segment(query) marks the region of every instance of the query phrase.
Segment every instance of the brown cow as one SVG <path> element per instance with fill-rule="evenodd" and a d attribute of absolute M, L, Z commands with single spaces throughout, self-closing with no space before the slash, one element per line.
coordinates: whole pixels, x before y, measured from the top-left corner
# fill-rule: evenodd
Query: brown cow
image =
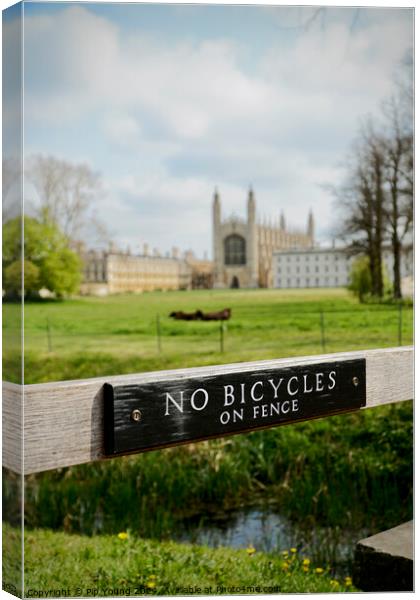
<path fill-rule="evenodd" d="M 198 310 L 193 313 L 186 313 L 183 311 L 175 311 L 171 312 L 169 316 L 177 320 L 185 320 L 189 321 L 194 320 L 202 320 L 206 321 L 215 320 L 226 320 L 230 319 L 232 310 L 229 308 L 222 309 L 224 310 L 214 312 L 204 313 L 200 310 Z"/>
<path fill-rule="evenodd" d="M 206 321 L 213 320 L 229 320 L 231 316 L 231 310 L 230 308 L 226 308 L 222 310 L 217 312 L 202 313 L 202 320 Z"/>
<path fill-rule="evenodd" d="M 183 311 L 175 311 L 171 312 L 169 316 L 177 320 L 185 320 L 189 321 L 194 320 L 201 320 L 203 315 L 202 311 L 198 310 L 196 312 L 192 313 L 186 313 Z"/>

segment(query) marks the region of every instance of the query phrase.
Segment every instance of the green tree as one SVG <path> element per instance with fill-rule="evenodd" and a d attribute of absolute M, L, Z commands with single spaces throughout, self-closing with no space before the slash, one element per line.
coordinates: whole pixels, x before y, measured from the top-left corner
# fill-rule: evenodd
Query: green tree
<path fill-rule="evenodd" d="M 73 251 L 68 248 L 62 248 L 59 252 L 55 252 L 50 254 L 43 259 L 40 279 L 44 288 L 54 291 L 60 298 L 78 289 L 80 282 L 80 270 L 81 266 L 79 257 Z"/>
<path fill-rule="evenodd" d="M 22 255 L 22 224 L 24 233 L 25 244 L 24 249 L 25 295 L 37 293 L 40 288 L 45 287 L 60 297 L 76 292 L 80 283 L 81 271 L 81 261 L 77 254 L 71 250 L 67 237 L 60 231 L 56 225 L 49 222 L 43 223 L 31 217 L 16 218 L 9 221 L 3 226 L 3 274 L 5 291 L 8 296 L 14 296 L 20 293 L 21 272 L 19 272 Z"/>
<path fill-rule="evenodd" d="M 369 259 L 367 256 L 363 256 L 356 259 L 353 263 L 350 275 L 350 282 L 347 288 L 351 291 L 358 297 L 360 302 L 363 302 L 372 291 L 372 280 Z"/>
<path fill-rule="evenodd" d="M 347 288 L 357 296 L 360 302 L 365 302 L 369 296 L 376 298 L 379 298 L 373 285 L 370 266 L 370 260 L 368 256 L 364 255 L 355 259 L 353 263 L 350 275 L 350 282 Z M 392 284 L 389 279 L 385 263 L 382 262 L 381 275 L 383 283 L 383 292 L 386 296 L 390 296 L 392 293 Z"/>
<path fill-rule="evenodd" d="M 9 296 L 16 298 L 20 296 L 22 291 L 22 261 L 18 260 L 8 265 L 4 270 L 4 286 Z M 33 262 L 26 260 L 23 261 L 24 267 L 24 295 L 29 296 L 37 293 L 40 286 L 39 283 L 39 269 Z"/>

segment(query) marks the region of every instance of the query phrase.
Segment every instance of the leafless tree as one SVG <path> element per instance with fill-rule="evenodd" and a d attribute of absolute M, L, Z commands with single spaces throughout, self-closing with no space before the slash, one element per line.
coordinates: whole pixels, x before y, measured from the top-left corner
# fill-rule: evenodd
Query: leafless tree
<path fill-rule="evenodd" d="M 412 131 L 399 104 L 394 96 L 387 104 L 385 108 L 385 114 L 389 127 L 388 134 L 384 140 L 385 175 L 388 197 L 388 202 L 385 213 L 386 225 L 390 240 L 393 254 L 393 292 L 396 299 L 401 298 L 401 257 L 403 244 L 413 225 L 413 138 Z"/>
<path fill-rule="evenodd" d="M 384 290 L 382 267 L 382 251 L 385 244 L 390 244 L 393 255 L 393 294 L 396 299 L 401 298 L 401 259 L 404 244 L 412 231 L 413 223 L 413 118 L 412 65 L 409 55 L 401 65 L 395 94 L 383 104 L 382 119 L 367 119 L 362 126 L 358 139 L 354 146 L 347 164 L 347 179 L 344 185 L 333 191 L 337 199 L 338 211 L 342 217 L 338 234 L 350 244 L 350 250 L 366 254 L 369 259 L 373 293 L 381 298 Z"/>
<path fill-rule="evenodd" d="M 384 166 L 383 143 L 382 138 L 375 132 L 371 119 L 363 125 L 358 141 L 354 144 L 352 155 L 349 160 L 349 170 L 346 183 L 333 191 L 337 199 L 338 210 L 342 217 L 338 233 L 349 245 L 349 251 L 356 254 L 361 253 L 368 255 L 372 286 L 372 292 L 379 297 L 383 297 L 384 287 L 382 268 L 382 254 L 385 230 L 384 216 L 386 197 L 384 191 Z"/>
<path fill-rule="evenodd" d="M 105 230 L 95 215 L 95 200 L 100 189 L 100 178 L 87 164 L 75 164 L 49 156 L 37 155 L 28 160 L 27 176 L 37 192 L 38 201 L 34 203 L 34 209 L 39 219 L 43 221 L 51 221 L 57 224 L 61 230 L 71 242 L 81 242 L 89 230 L 95 229 L 102 238 Z"/>

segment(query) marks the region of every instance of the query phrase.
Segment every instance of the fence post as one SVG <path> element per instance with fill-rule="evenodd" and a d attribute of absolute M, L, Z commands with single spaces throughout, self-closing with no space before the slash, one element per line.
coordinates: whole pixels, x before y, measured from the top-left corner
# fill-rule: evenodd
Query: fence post
<path fill-rule="evenodd" d="M 162 350 L 161 343 L 161 333 L 160 316 L 158 313 L 156 316 L 156 324 L 157 340 L 157 344 L 158 352 L 160 355 Z"/>
<path fill-rule="evenodd" d="M 222 319 L 220 319 L 220 352 L 223 353 L 224 353 L 224 323 Z"/>
<path fill-rule="evenodd" d="M 320 319 L 321 339 L 321 343 L 323 352 L 325 352 L 326 348 L 325 337 L 325 329 L 324 316 L 324 312 L 322 309 L 320 312 Z"/>
<path fill-rule="evenodd" d="M 399 311 L 398 328 L 398 345 L 401 346 L 402 344 L 402 306 L 401 302 L 398 306 Z"/>
<path fill-rule="evenodd" d="M 48 352 L 51 352 L 52 350 L 52 343 L 51 332 L 50 321 L 48 317 L 47 316 L 46 322 L 46 326 L 48 345 Z"/>

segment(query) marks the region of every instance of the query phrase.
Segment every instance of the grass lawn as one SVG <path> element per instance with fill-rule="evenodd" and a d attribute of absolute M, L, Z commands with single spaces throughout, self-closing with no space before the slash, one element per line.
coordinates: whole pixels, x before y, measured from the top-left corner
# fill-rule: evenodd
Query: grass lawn
<path fill-rule="evenodd" d="M 210 549 L 199 546 L 142 540 L 124 532 L 118 535 L 89 537 L 41 530 L 26 533 L 25 589 L 27 593 L 31 590 L 70 590 L 70 596 L 88 595 L 88 589 L 97 591 L 97 596 L 153 595 L 226 594 L 316 592 L 331 592 L 356 591 L 349 578 L 333 579 L 326 568 L 313 564 L 290 549 L 280 554 L 267 554 L 256 552 L 252 547 L 236 550 L 226 548 Z M 6 524 L 3 534 L 18 544 L 20 535 Z"/>
<path fill-rule="evenodd" d="M 27 303 L 25 307 L 25 383 L 31 383 L 184 367 L 323 353 L 324 348 L 321 341 L 320 312 L 324 311 L 325 335 L 325 351 L 334 352 L 398 345 L 398 307 L 391 305 L 361 305 L 344 289 L 290 290 L 265 290 L 209 290 L 185 292 L 156 292 L 139 295 L 120 295 L 103 298 L 82 298 L 60 302 Z M 19 305 L 4 304 L 4 378 L 13 381 L 19 380 L 16 342 L 18 338 Z M 220 324 L 216 322 L 196 322 L 174 321 L 167 316 L 173 310 L 215 310 L 232 307 L 232 319 L 225 324 L 223 353 L 220 346 Z M 412 343 L 412 308 L 403 308 L 402 345 Z M 161 335 L 159 353 L 157 335 L 157 315 L 159 315 Z M 48 323 L 50 330 L 50 348 L 48 340 Z"/>

